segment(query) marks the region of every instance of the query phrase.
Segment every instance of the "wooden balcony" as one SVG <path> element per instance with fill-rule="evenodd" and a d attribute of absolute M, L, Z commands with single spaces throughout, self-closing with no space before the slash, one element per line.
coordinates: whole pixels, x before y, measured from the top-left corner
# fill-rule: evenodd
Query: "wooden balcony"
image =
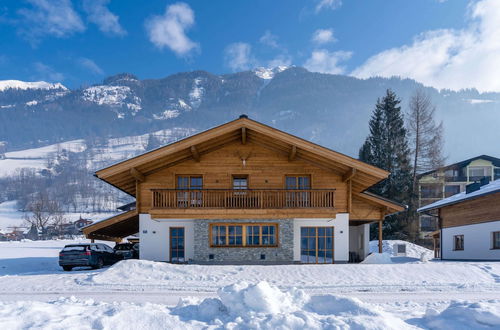
<path fill-rule="evenodd" d="M 335 206 L 335 189 L 294 190 L 244 189 L 246 190 L 218 189 L 184 190 L 173 189 L 152 189 L 152 209 L 188 209 L 193 210 L 200 209 L 251 210 L 280 209 L 284 210 L 291 209 L 333 209 Z"/>

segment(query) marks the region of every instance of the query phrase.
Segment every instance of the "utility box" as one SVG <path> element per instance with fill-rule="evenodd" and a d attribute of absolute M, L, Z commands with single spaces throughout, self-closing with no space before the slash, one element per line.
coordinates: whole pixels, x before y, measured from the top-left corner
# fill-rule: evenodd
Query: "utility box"
<path fill-rule="evenodd" d="M 401 244 L 396 243 L 393 247 L 393 252 L 394 256 L 406 256 L 406 244 Z"/>

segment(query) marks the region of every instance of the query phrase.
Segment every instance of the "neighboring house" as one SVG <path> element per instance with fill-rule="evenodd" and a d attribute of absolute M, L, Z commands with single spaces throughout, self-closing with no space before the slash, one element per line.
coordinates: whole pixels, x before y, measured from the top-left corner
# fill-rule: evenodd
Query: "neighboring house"
<path fill-rule="evenodd" d="M 80 216 L 81 217 L 77 220 L 73 222 L 73 225 L 76 230 L 77 233 L 79 233 L 83 227 L 87 226 L 93 223 L 93 221 L 89 219 L 85 219 Z"/>
<path fill-rule="evenodd" d="M 467 186 L 465 191 L 447 198 L 425 206 L 417 212 L 438 218 L 439 230 L 433 233 L 435 256 L 442 259 L 467 260 L 500 260 L 500 179 L 489 183 L 489 179 L 485 178 L 480 182 L 472 183 Z"/>
<path fill-rule="evenodd" d="M 419 175 L 418 179 L 419 203 L 419 208 L 459 193 L 465 191 L 466 185 L 480 180 L 486 177 L 492 181 L 500 178 L 500 159 L 486 155 L 482 155 L 427 172 Z M 435 231 L 438 227 L 436 218 L 423 214 L 419 218 L 419 222 L 420 238 L 425 239 L 430 233 Z"/>
<path fill-rule="evenodd" d="M 136 198 L 136 203 L 127 205 L 122 213 L 83 228 L 84 235 L 91 239 L 118 241 L 137 232 L 140 240 L 140 259 L 159 261 L 207 263 L 327 263 L 363 260 L 369 253 L 369 223 L 382 223 L 386 215 L 404 210 L 404 206 L 366 192 L 369 187 L 388 177 L 389 173 L 373 166 L 241 116 L 236 120 L 97 171 L 95 176 Z M 381 243 L 382 235 L 381 230 L 378 237 Z"/>

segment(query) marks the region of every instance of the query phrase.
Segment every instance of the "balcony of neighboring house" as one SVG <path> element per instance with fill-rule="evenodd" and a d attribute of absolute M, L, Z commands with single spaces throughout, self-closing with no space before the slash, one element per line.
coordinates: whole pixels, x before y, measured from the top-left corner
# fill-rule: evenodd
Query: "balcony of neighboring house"
<path fill-rule="evenodd" d="M 467 182 L 467 176 L 459 175 L 455 175 L 457 176 L 444 176 L 445 182 Z"/>

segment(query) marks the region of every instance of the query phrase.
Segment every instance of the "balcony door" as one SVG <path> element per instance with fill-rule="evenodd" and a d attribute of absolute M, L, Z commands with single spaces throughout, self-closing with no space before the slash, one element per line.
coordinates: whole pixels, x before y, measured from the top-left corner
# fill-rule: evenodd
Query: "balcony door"
<path fill-rule="evenodd" d="M 179 175 L 177 178 L 177 190 L 184 190 L 177 193 L 177 201 L 178 207 L 198 207 L 202 206 L 202 193 L 201 189 L 203 189 L 203 177 L 200 175 Z M 184 191 L 186 190 L 193 190 L 191 191 Z"/>
<path fill-rule="evenodd" d="M 311 189 L 311 183 L 310 176 L 295 176 L 287 175 L 285 178 L 285 189 L 293 191 L 286 191 L 286 207 L 308 207 L 310 204 L 310 192 L 306 191 Z"/>

